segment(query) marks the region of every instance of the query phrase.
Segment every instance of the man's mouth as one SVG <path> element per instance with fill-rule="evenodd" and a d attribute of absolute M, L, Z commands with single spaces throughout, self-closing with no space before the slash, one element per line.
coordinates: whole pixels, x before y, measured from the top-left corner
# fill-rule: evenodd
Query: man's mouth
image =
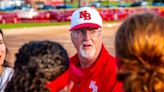
<path fill-rule="evenodd" d="M 84 49 L 88 49 L 92 47 L 92 45 L 88 44 L 83 44 L 83 47 Z"/>

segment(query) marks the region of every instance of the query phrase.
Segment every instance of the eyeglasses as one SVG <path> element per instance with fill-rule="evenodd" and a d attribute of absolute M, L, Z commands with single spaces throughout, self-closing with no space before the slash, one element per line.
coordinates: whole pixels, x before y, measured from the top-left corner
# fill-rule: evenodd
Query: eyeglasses
<path fill-rule="evenodd" d="M 76 37 L 80 37 L 86 35 L 87 32 L 89 32 L 89 35 L 92 37 L 98 37 L 100 35 L 101 29 L 102 28 L 84 28 L 80 29 L 72 31 L 72 33 L 74 36 L 74 37 L 78 38 Z"/>

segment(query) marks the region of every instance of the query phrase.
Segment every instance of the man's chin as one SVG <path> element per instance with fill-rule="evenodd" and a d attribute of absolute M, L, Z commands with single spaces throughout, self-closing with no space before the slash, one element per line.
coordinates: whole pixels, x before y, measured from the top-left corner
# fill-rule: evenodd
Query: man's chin
<path fill-rule="evenodd" d="M 95 53 L 95 51 L 91 50 L 86 50 L 88 51 L 84 50 L 82 50 L 81 49 L 80 54 L 83 58 L 90 59 L 94 57 Z"/>

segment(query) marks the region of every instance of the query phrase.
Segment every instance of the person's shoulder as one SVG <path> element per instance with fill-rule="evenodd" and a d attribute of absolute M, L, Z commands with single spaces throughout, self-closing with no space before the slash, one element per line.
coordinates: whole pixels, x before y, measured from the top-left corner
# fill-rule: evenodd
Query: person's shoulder
<path fill-rule="evenodd" d="M 9 71 L 13 72 L 14 70 L 14 69 L 9 67 L 5 67 L 6 72 L 7 71 Z"/>
<path fill-rule="evenodd" d="M 104 58 L 102 59 L 106 61 L 104 63 L 106 67 L 116 67 L 116 58 L 110 54 L 109 53 L 105 47 L 103 44 L 101 53 L 100 58 Z"/>
<path fill-rule="evenodd" d="M 114 56 L 113 56 L 109 53 L 104 45 L 102 47 L 102 52 L 100 53 L 104 56 L 102 57 L 105 57 L 110 60 L 115 62 L 115 60 L 116 60 Z"/>
<path fill-rule="evenodd" d="M 7 81 L 11 79 L 14 73 L 14 69 L 13 69 L 9 67 L 4 67 L 4 73 L 3 74 L 4 80 L 8 80 Z"/>
<path fill-rule="evenodd" d="M 116 59 L 115 57 L 108 53 L 108 51 L 106 51 L 106 55 L 105 56 L 107 57 L 105 57 L 107 61 L 108 62 L 105 62 L 106 69 L 111 70 L 115 70 L 117 68 L 117 64 Z"/>
<path fill-rule="evenodd" d="M 70 62 L 74 65 L 76 65 L 78 61 L 78 55 L 76 53 L 74 56 L 70 57 Z"/>
<path fill-rule="evenodd" d="M 112 56 L 106 49 L 105 57 L 111 62 L 116 62 L 116 60 L 115 56 Z"/>
<path fill-rule="evenodd" d="M 109 68 L 113 68 L 118 67 L 116 65 L 117 63 L 115 57 L 114 57 L 109 54 L 108 57 L 106 64 L 107 67 Z"/>
<path fill-rule="evenodd" d="M 116 60 L 115 56 L 112 55 L 108 53 L 108 59 L 110 59 L 110 60 L 115 62 Z"/>
<path fill-rule="evenodd" d="M 9 67 L 5 67 L 5 71 L 7 75 L 13 75 L 14 71 L 14 69 Z"/>

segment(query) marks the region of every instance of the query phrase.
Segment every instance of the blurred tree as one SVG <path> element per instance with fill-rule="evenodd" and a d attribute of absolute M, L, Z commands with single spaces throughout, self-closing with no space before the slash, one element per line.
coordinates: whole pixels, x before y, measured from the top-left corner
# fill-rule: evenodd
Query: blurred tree
<path fill-rule="evenodd" d="M 67 0 L 63 0 L 64 2 L 63 1 L 64 5 L 65 7 L 66 5 Z"/>
<path fill-rule="evenodd" d="M 145 0 L 148 1 L 154 1 L 152 0 Z"/>
<path fill-rule="evenodd" d="M 153 0 L 153 2 L 164 2 L 164 0 Z"/>
<path fill-rule="evenodd" d="M 75 3 L 74 2 L 74 0 L 70 0 L 71 4 Z"/>
<path fill-rule="evenodd" d="M 81 0 L 78 0 L 78 8 L 81 7 Z"/>
<path fill-rule="evenodd" d="M 107 6 L 109 9 L 109 0 L 107 0 Z"/>

